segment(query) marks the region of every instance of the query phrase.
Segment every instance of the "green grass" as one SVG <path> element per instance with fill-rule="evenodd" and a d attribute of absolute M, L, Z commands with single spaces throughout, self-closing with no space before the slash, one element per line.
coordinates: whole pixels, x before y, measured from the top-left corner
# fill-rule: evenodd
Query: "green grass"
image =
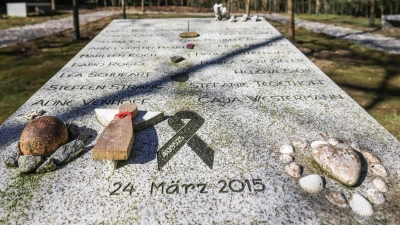
<path fill-rule="evenodd" d="M 321 34 L 317 34 L 306 30 L 302 28 L 296 28 L 296 41 L 295 45 L 300 48 L 308 48 L 313 52 L 307 56 L 319 67 L 336 83 L 359 104 L 365 109 L 381 124 L 398 139 L 400 139 L 400 122 L 399 118 L 400 112 L 400 55 L 388 54 L 380 51 L 368 49 L 362 46 Z M 287 28 L 278 22 L 270 21 L 283 35 L 287 36 Z M 345 51 L 347 55 L 339 54 Z"/>
<path fill-rule="evenodd" d="M 342 88 L 398 139 L 400 139 L 400 93 L 400 56 L 367 49 L 361 46 L 321 34 L 317 34 L 299 27 L 296 32 L 297 47 L 310 49 L 312 53 L 307 56 L 315 63 Z M 87 37 L 84 41 L 73 42 L 71 31 L 62 32 L 62 35 L 54 35 L 5 48 L 0 49 L 0 124 L 4 121 L 14 112 L 51 77 L 60 69 L 113 19 L 109 17 L 81 27 L 82 36 Z M 130 14 L 127 18 L 181 18 L 187 16 L 180 14 Z M 282 34 L 287 35 L 287 28 L 279 23 L 270 21 Z M 120 15 L 112 18 L 120 18 Z M 344 50 L 345 54 L 341 54 Z"/>
<path fill-rule="evenodd" d="M 355 25 L 361 27 L 369 27 L 369 18 L 363 17 L 358 17 L 341 15 L 325 14 L 295 14 L 295 18 L 307 20 L 311 21 L 327 23 L 331 24 L 335 24 L 339 26 L 348 24 Z M 374 27 L 380 27 L 381 25 L 381 19 L 377 18 L 376 17 Z"/>

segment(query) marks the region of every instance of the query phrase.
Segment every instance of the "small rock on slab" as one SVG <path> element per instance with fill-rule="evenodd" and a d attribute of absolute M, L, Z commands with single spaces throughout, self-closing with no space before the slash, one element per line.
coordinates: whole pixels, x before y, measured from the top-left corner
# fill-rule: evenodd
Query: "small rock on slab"
<path fill-rule="evenodd" d="M 375 155 L 369 152 L 363 151 L 362 154 L 366 160 L 367 162 L 376 164 L 380 164 L 381 162 L 381 160 Z"/>
<path fill-rule="evenodd" d="M 193 49 L 194 48 L 194 44 L 192 43 L 188 43 L 186 46 L 187 49 Z"/>
<path fill-rule="evenodd" d="M 291 163 L 285 166 L 285 171 L 291 176 L 295 178 L 300 178 L 302 174 L 302 166 L 301 166 L 298 164 L 294 162 Z"/>
<path fill-rule="evenodd" d="M 312 150 L 312 156 L 315 161 L 320 165 L 322 169 L 341 182 L 347 185 L 351 186 L 355 185 L 358 181 L 361 173 L 361 161 L 356 152 L 350 147 L 342 144 L 338 144 L 337 146 L 325 145 L 316 145 Z"/>
<path fill-rule="evenodd" d="M 309 146 L 309 142 L 307 140 L 303 139 L 297 139 L 293 141 L 293 146 L 302 150 L 304 150 Z"/>
<path fill-rule="evenodd" d="M 341 143 L 343 143 L 343 141 L 338 138 L 334 137 L 331 137 L 326 141 L 333 146 L 337 145 Z"/>
<path fill-rule="evenodd" d="M 14 142 L 5 149 L 6 152 L 4 158 L 4 162 L 6 166 L 11 167 L 17 167 L 18 165 L 18 159 L 21 154 L 21 153 L 18 146 L 18 142 Z"/>
<path fill-rule="evenodd" d="M 377 175 L 382 176 L 380 177 L 385 177 L 387 176 L 387 172 L 385 168 L 380 164 L 373 164 L 372 163 L 371 168 L 374 174 L 375 173 Z"/>
<path fill-rule="evenodd" d="M 381 178 L 377 178 L 373 180 L 373 183 L 376 188 L 380 191 L 382 192 L 386 192 L 388 191 L 388 187 L 385 181 L 384 182 Z"/>
<path fill-rule="evenodd" d="M 34 170 L 40 166 L 42 164 L 43 160 L 42 156 L 25 155 L 21 155 L 18 159 L 19 171 L 23 173 L 28 173 Z"/>
<path fill-rule="evenodd" d="M 325 197 L 333 204 L 340 207 L 347 207 L 348 205 L 347 201 L 343 193 L 335 191 L 329 191 L 325 192 Z"/>
<path fill-rule="evenodd" d="M 197 32 L 193 31 L 187 31 L 189 32 L 184 32 L 178 35 L 182 38 L 191 38 L 198 37 L 199 35 Z"/>
<path fill-rule="evenodd" d="M 82 140 L 76 139 L 58 148 L 50 157 L 50 158 L 54 159 L 54 162 L 58 165 L 63 164 L 69 162 L 79 155 L 79 154 L 83 152 L 85 148 L 84 142 Z"/>
<path fill-rule="evenodd" d="M 294 153 L 294 147 L 292 145 L 286 144 L 280 147 L 280 153 L 285 154 L 289 154 L 289 155 Z"/>
<path fill-rule="evenodd" d="M 57 169 L 57 165 L 55 164 L 54 159 L 53 159 L 49 157 L 50 158 L 47 158 L 43 164 L 35 171 L 38 173 L 44 173 L 53 171 Z"/>
<path fill-rule="evenodd" d="M 174 63 L 178 63 L 182 61 L 183 59 L 184 61 L 184 58 L 180 56 L 172 56 L 174 57 L 170 57 L 170 60 Z"/>
<path fill-rule="evenodd" d="M 373 189 L 369 189 L 367 192 L 368 196 L 367 197 L 369 201 L 376 205 L 379 205 L 385 202 L 385 197 L 382 193 L 377 190 Z"/>

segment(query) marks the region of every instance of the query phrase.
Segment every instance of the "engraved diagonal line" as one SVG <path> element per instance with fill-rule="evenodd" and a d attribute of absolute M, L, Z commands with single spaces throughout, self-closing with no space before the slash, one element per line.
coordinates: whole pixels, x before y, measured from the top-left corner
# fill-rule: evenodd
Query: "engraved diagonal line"
<path fill-rule="evenodd" d="M 177 132 L 157 153 L 158 164 L 158 168 L 161 169 L 180 149 L 185 144 L 192 138 L 195 133 L 202 125 L 204 121 L 201 117 L 196 114 L 193 117 L 193 112 L 183 111 L 185 112 L 179 112 L 172 117 L 168 121 L 169 125 Z M 185 125 L 180 119 L 192 119 Z"/>

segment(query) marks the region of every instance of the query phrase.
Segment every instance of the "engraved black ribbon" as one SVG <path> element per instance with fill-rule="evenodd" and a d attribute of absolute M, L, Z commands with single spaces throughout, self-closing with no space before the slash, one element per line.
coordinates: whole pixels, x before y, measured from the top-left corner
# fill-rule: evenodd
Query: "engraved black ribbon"
<path fill-rule="evenodd" d="M 195 112 L 191 111 L 180 111 L 168 120 L 168 124 L 173 128 L 176 133 L 157 153 L 158 168 L 160 171 L 162 167 L 166 165 L 169 160 L 187 143 L 190 148 L 199 156 L 208 167 L 212 169 L 213 165 L 214 157 L 214 150 L 205 143 L 200 137 L 195 134 L 198 129 L 203 125 L 205 120 L 199 115 Z M 182 120 L 185 119 L 191 119 L 186 125 Z"/>

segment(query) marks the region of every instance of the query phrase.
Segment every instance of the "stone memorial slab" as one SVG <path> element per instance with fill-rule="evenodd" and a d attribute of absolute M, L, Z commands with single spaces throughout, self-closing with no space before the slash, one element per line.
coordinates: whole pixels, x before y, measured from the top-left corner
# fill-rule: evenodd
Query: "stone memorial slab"
<path fill-rule="evenodd" d="M 400 172 L 399 142 L 264 19 L 242 22 L 217 21 L 210 19 L 115 20 L 86 46 L 0 127 L 0 158 L 17 159 L 16 150 L 20 135 L 32 112 L 43 111 L 43 116 L 55 116 L 67 123 L 71 138 L 76 136 L 86 144 L 83 152 L 67 163 L 52 165 L 51 172 L 22 174 L 17 167 L 10 167 L 0 162 L 0 223 L 22 224 L 158 224 L 318 224 L 381 223 L 394 224 L 400 222 L 399 176 Z M 119 161 L 93 159 L 92 150 L 104 128 L 96 117 L 95 109 L 116 110 L 123 103 L 136 103 L 139 111 L 163 112 L 164 119 L 143 129 L 134 132 L 134 143 L 128 159 Z M 346 177 L 348 172 L 342 170 L 344 165 L 352 166 L 354 161 L 360 172 L 350 176 L 358 181 L 350 186 L 335 178 L 339 174 Z M 180 34 L 187 31 L 190 23 L 190 30 L 198 33 L 197 37 L 180 38 Z M 312 158 L 314 149 L 323 149 L 318 163 Z M 175 55 L 185 59 L 177 63 L 170 61 Z M 195 48 L 185 48 L 190 42 Z"/>

